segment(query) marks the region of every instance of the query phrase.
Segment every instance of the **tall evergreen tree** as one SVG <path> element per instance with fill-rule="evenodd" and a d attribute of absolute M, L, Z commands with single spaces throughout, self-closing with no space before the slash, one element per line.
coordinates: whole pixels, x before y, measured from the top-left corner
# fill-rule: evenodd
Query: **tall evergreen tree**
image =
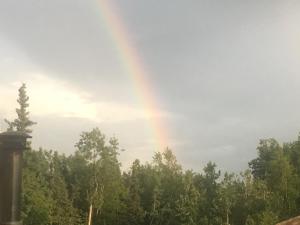
<path fill-rule="evenodd" d="M 17 117 L 15 120 L 11 121 L 5 119 L 5 121 L 8 125 L 8 131 L 12 131 L 14 130 L 27 133 L 28 134 L 32 132 L 32 130 L 28 128 L 37 123 L 29 119 L 29 111 L 27 110 L 29 106 L 29 102 L 28 104 L 29 98 L 26 92 L 26 85 L 24 82 L 21 87 L 20 87 L 18 91 L 19 93 L 17 101 L 19 105 L 19 108 L 16 108 Z"/>

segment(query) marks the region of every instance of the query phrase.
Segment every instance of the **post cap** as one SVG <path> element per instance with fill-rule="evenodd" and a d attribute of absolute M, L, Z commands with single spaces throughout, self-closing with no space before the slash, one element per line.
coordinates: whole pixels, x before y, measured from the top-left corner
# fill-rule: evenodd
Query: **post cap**
<path fill-rule="evenodd" d="M 0 148 L 3 150 L 9 150 L 13 151 L 18 150 L 25 150 L 26 148 L 26 142 L 27 138 L 31 138 L 31 136 L 23 132 L 17 131 L 8 131 L 6 132 L 0 133 Z"/>

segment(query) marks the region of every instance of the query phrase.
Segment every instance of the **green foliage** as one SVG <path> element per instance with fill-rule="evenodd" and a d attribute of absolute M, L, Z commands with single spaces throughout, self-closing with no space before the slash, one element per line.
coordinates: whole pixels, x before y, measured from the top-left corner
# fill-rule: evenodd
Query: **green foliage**
<path fill-rule="evenodd" d="M 119 159 L 119 145 L 116 138 L 107 139 L 100 129 L 96 128 L 91 131 L 82 133 L 79 140 L 76 144 L 76 150 L 74 154 L 66 156 L 54 151 L 38 150 L 26 150 L 24 156 L 23 184 L 22 204 L 23 202 L 22 214 L 24 225 L 78 225 L 87 224 L 89 212 L 92 212 L 92 224 L 99 225 L 273 225 L 280 221 L 300 214 L 300 137 L 296 141 L 282 145 L 273 139 L 261 140 L 258 147 L 258 156 L 249 163 L 249 169 L 239 175 L 226 172 L 222 174 L 214 163 L 210 162 L 204 167 L 203 172 L 184 171 L 171 150 L 167 149 L 163 152 L 155 153 L 152 162 L 143 164 L 138 160 L 134 161 L 130 169 L 121 173 Z M 23 84 L 19 91 L 19 101 L 20 107 L 17 111 L 18 118 L 11 122 L 7 121 L 10 128 L 30 133 L 29 127 L 35 123 L 29 120 L 28 103 L 28 98 Z"/>
<path fill-rule="evenodd" d="M 180 194 L 179 198 L 176 202 L 176 217 L 179 223 L 179 224 L 186 225 L 192 225 L 197 224 L 197 207 L 200 196 L 199 192 L 196 188 L 194 184 L 194 173 L 191 171 L 187 171 L 184 175 L 182 180 L 183 184 L 183 189 Z"/>
<path fill-rule="evenodd" d="M 95 128 L 90 132 L 83 132 L 79 141 L 75 146 L 77 147 L 76 155 L 82 159 L 85 164 L 85 177 L 80 177 L 88 184 L 85 188 L 86 194 L 85 198 L 87 202 L 82 204 L 90 206 L 93 213 L 93 220 L 100 224 L 118 224 L 119 218 L 118 218 L 121 213 L 124 204 L 123 199 L 123 195 L 125 195 L 125 190 L 123 186 L 120 168 L 120 164 L 118 161 L 117 157 L 119 153 L 118 142 L 116 138 L 111 138 L 106 144 L 106 139 L 99 129 Z"/>
<path fill-rule="evenodd" d="M 198 205 L 199 209 L 198 216 L 199 221 L 203 224 L 213 225 L 216 224 L 220 224 L 222 220 L 221 210 L 220 209 L 221 205 L 220 198 L 220 185 L 218 181 L 221 175 L 220 171 L 216 169 L 216 164 L 209 162 L 204 168 L 204 174 L 197 175 L 196 179 L 196 183 L 199 193 L 202 194 Z"/>
<path fill-rule="evenodd" d="M 299 140 L 281 146 L 274 139 L 262 140 L 258 148 L 258 157 L 250 162 L 250 169 L 243 172 L 239 175 L 231 173 L 222 174 L 214 163 L 210 162 L 205 166 L 202 173 L 183 170 L 172 151 L 168 148 L 163 152 L 155 154 L 151 163 L 142 164 L 139 160 L 135 160 L 130 169 L 122 174 L 118 160 L 119 150 L 117 138 L 107 139 L 97 127 L 91 131 L 82 133 L 76 146 L 77 150 L 74 154 L 67 157 L 56 152 L 41 150 L 37 151 L 31 150 L 27 151 L 24 156 L 23 195 L 23 217 L 25 225 L 43 224 L 48 225 L 87 224 L 90 205 L 93 206 L 92 224 L 107 225 L 212 225 L 272 225 L 277 222 L 299 214 L 300 198 L 299 188 L 300 184 L 299 180 L 300 176 L 296 157 L 300 151 Z"/>
<path fill-rule="evenodd" d="M 260 225 L 273 225 L 277 223 L 278 222 L 278 218 L 276 214 L 271 211 L 266 211 L 262 213 L 261 216 L 261 220 Z"/>
<path fill-rule="evenodd" d="M 62 163 L 62 156 L 59 156 L 57 152 L 40 150 L 38 151 L 29 150 L 25 152 L 23 178 L 23 213 L 24 224 L 34 225 L 37 224 L 55 224 L 59 225 L 76 224 L 80 224 L 80 219 L 75 208 L 73 206 L 66 187 L 66 183 L 60 167 L 59 167 Z"/>
<path fill-rule="evenodd" d="M 21 87 L 19 89 L 19 96 L 17 100 L 18 104 L 19 104 L 19 108 L 16 109 L 17 117 L 15 120 L 11 121 L 5 119 L 5 121 L 8 125 L 8 130 L 10 131 L 14 130 L 23 132 L 27 133 L 31 133 L 33 131 L 32 130 L 28 128 L 37 123 L 30 120 L 29 117 L 29 113 L 27 110 L 28 106 L 29 108 L 29 102 L 28 104 L 29 98 L 26 92 L 26 85 L 23 83 Z"/>

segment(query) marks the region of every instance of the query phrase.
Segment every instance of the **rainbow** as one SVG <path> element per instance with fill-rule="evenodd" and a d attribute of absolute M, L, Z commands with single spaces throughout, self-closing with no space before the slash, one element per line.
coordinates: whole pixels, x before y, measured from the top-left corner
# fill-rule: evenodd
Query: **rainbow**
<path fill-rule="evenodd" d="M 168 142 L 167 131 L 165 127 L 158 109 L 157 102 L 154 97 L 153 90 L 148 79 L 148 75 L 143 64 L 142 60 L 139 56 L 138 52 L 130 40 L 126 27 L 122 20 L 118 15 L 121 15 L 118 11 L 116 6 L 114 6 L 112 0 L 97 0 L 100 6 L 101 14 L 102 17 L 107 26 L 111 36 L 114 42 L 119 53 L 120 59 L 122 62 L 125 70 L 133 84 L 143 108 L 147 111 L 147 116 L 149 119 L 149 126 L 152 134 L 155 141 L 155 147 L 160 151 L 166 147 Z"/>

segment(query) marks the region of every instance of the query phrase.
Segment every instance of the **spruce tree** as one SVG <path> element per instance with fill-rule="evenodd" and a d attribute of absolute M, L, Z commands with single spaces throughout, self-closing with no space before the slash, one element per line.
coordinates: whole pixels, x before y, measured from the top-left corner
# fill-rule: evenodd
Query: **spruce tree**
<path fill-rule="evenodd" d="M 32 121 L 31 121 L 29 117 L 29 111 L 27 111 L 28 106 L 29 108 L 29 102 L 28 104 L 29 98 L 26 92 L 26 85 L 24 82 L 21 87 L 18 89 L 19 93 L 17 101 L 19 104 L 19 108 L 16 109 L 17 116 L 18 116 L 14 121 L 10 121 L 6 119 L 5 120 L 9 127 L 8 126 L 8 131 L 12 131 L 14 130 L 27 133 L 28 134 L 32 132 L 32 130 L 28 128 L 37 123 Z"/>

